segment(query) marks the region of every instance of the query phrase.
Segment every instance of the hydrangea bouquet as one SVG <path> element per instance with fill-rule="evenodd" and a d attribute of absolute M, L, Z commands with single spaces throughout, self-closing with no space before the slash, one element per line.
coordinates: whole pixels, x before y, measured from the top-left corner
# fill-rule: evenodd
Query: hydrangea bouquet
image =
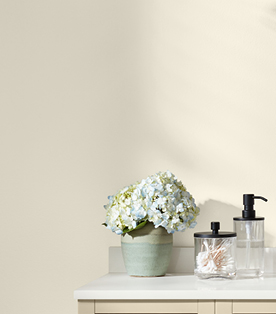
<path fill-rule="evenodd" d="M 107 228 L 119 235 L 141 228 L 148 222 L 152 222 L 156 228 L 161 227 L 165 228 L 169 234 L 178 231 L 183 231 L 188 228 L 193 228 L 196 224 L 196 219 L 200 211 L 191 195 L 183 185 L 181 181 L 178 181 L 177 177 L 167 170 L 166 172 L 159 172 L 141 181 L 126 187 L 121 190 L 114 195 L 108 197 L 110 203 L 105 205 L 106 213 L 106 221 L 104 224 Z"/>

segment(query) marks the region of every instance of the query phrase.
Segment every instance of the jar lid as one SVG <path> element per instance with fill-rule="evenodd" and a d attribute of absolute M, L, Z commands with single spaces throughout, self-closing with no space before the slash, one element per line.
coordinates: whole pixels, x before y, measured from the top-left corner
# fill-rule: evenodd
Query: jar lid
<path fill-rule="evenodd" d="M 194 233 L 194 237 L 199 238 L 221 238 L 236 237 L 237 235 L 236 233 L 232 232 L 221 232 L 217 231 L 220 229 L 220 222 L 211 222 L 211 226 L 212 232 L 208 232 Z"/>

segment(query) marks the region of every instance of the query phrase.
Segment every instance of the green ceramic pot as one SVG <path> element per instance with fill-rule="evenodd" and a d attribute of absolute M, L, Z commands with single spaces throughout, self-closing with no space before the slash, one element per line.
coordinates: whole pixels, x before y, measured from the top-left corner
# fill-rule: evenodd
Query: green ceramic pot
<path fill-rule="evenodd" d="M 152 276 L 164 276 L 169 265 L 173 243 L 173 235 L 168 233 L 163 227 L 155 228 L 152 223 L 148 222 L 145 226 L 140 229 L 132 231 L 121 236 L 121 242 L 122 252 L 127 273 L 131 276 L 151 277 Z"/>

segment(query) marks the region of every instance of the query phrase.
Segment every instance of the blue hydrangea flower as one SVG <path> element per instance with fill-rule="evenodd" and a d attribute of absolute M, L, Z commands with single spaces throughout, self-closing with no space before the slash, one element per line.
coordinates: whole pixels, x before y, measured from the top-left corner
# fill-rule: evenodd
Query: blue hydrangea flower
<path fill-rule="evenodd" d="M 118 234 L 122 234 L 138 227 L 140 223 L 147 221 L 152 222 L 156 228 L 161 227 L 165 228 L 169 234 L 178 231 L 183 231 L 189 228 L 194 228 L 196 224 L 196 219 L 199 214 L 199 208 L 197 207 L 193 198 L 183 185 L 181 181 L 178 181 L 177 177 L 167 170 L 166 172 L 159 172 L 140 181 L 133 185 L 124 188 L 114 195 L 108 197 L 110 203 L 105 205 L 106 213 L 106 219 L 105 224 L 107 228 Z"/>

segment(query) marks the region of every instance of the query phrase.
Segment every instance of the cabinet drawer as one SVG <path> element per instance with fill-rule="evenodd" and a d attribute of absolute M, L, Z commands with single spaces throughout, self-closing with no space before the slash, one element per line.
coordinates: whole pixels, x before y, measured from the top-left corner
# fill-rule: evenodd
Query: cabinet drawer
<path fill-rule="evenodd" d="M 236 300 L 238 301 L 233 301 L 233 313 L 239 314 L 248 313 L 256 313 L 260 314 L 265 313 L 274 313 L 276 314 L 276 301 L 262 301 L 260 300 L 256 301 L 252 300 L 244 301 L 240 301 Z"/>
<path fill-rule="evenodd" d="M 197 313 L 197 301 L 181 301 L 173 300 L 175 301 L 165 300 L 167 301 L 162 300 L 150 301 L 152 300 L 132 301 L 128 300 L 122 301 L 118 301 L 114 300 L 110 301 L 96 300 L 95 303 L 95 313 L 127 313 Z"/>

